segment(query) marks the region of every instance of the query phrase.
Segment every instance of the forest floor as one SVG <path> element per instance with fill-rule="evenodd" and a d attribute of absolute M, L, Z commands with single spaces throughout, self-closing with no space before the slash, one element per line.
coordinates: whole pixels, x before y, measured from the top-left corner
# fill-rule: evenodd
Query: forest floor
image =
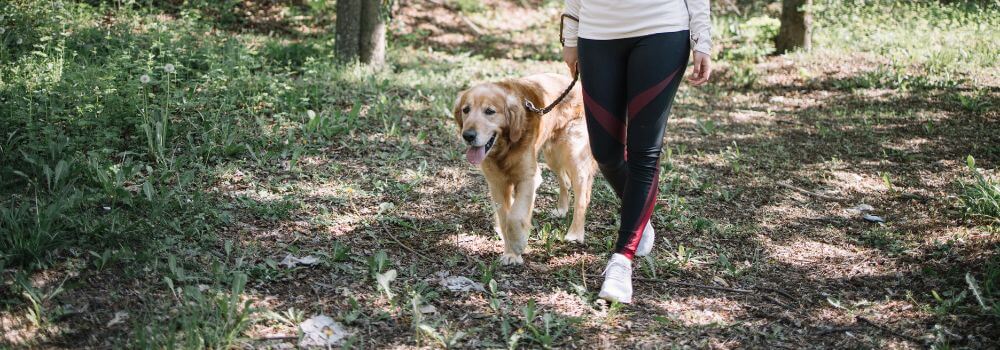
<path fill-rule="evenodd" d="M 658 237 L 652 256 L 636 260 L 634 305 L 609 305 L 595 298 L 616 228 L 616 199 L 602 178 L 595 183 L 585 245 L 561 241 L 569 220 L 550 216 L 558 189 L 548 169 L 539 192 L 525 266 L 498 265 L 502 244 L 492 228 L 492 214 L 482 173 L 467 163 L 450 112 L 457 91 L 474 83 L 542 72 L 567 72 L 558 60 L 557 25 L 562 2 L 450 1 L 400 1 L 390 28 L 389 68 L 383 71 L 333 63 L 330 7 L 245 3 L 232 19 L 212 7 L 118 9 L 71 2 L 56 6 L 17 1 L 0 25 L 5 51 L 0 52 L 0 232 L 9 235 L 1 247 L 0 347 L 55 348 L 95 347 L 283 348 L 301 341 L 300 324 L 315 315 L 329 315 L 346 329 L 345 347 L 378 348 L 464 347 L 469 348 L 994 348 L 1000 346 L 1000 228 L 996 212 L 977 208 L 977 183 L 995 191 L 1000 152 L 1000 78 L 997 67 L 1000 9 L 878 2 L 864 6 L 829 6 L 817 22 L 814 50 L 771 56 L 765 36 L 776 26 L 763 11 L 719 14 L 714 82 L 699 89 L 682 84 L 667 129 L 654 223 Z M 446 276 L 465 276 L 482 290 L 450 291 L 442 282 Z M 856 208 L 864 203 L 885 222 L 868 222 Z"/>

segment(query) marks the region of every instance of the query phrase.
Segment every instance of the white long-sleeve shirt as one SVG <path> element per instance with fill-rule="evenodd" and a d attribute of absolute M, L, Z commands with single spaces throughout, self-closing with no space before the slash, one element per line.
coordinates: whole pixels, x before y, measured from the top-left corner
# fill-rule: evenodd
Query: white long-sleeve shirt
<path fill-rule="evenodd" d="M 604 40 L 626 38 L 666 32 L 689 30 L 692 50 L 710 54 L 711 46 L 711 24 L 709 8 L 709 0 L 566 0 L 564 13 L 579 18 L 579 23 L 568 18 L 565 19 L 563 30 L 565 46 L 572 47 L 577 46 L 577 38 Z"/>

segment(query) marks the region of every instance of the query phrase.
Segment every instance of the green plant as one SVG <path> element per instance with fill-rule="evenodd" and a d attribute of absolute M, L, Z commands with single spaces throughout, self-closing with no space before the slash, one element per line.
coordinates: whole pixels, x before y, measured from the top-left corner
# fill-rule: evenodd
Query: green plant
<path fill-rule="evenodd" d="M 978 170 L 975 165 L 975 157 L 968 155 L 966 164 L 973 177 L 973 182 L 969 183 L 965 182 L 960 182 L 963 192 L 960 197 L 960 203 L 966 215 L 970 217 L 979 217 L 988 219 L 995 223 L 1000 223 L 1000 183 L 994 179 L 987 177 Z"/>
<path fill-rule="evenodd" d="M 240 272 L 232 276 L 231 287 L 226 293 L 214 287 L 203 291 L 196 285 L 183 286 L 181 293 L 177 293 L 170 284 L 172 294 L 176 301 L 176 313 L 170 317 L 152 322 L 139 322 L 136 326 L 132 347 L 147 349 L 174 348 L 207 348 L 220 349 L 232 347 L 242 334 L 253 322 L 257 310 L 251 307 L 251 300 L 243 300 L 242 296 L 248 277 Z M 151 316 L 157 318 L 162 316 Z"/>
<path fill-rule="evenodd" d="M 389 266 L 389 261 L 387 253 L 383 250 L 379 250 L 379 251 L 372 255 L 368 257 L 367 261 L 369 274 L 374 281 L 377 275 L 385 271 Z"/>
<path fill-rule="evenodd" d="M 525 339 L 530 341 L 545 349 L 551 349 L 557 347 L 563 336 L 572 331 L 572 327 L 576 323 L 576 319 L 567 319 L 559 318 L 550 313 L 545 313 L 539 317 L 537 311 L 534 300 L 530 300 L 522 309 L 522 317 L 521 326 L 527 331 Z M 537 320 L 540 320 L 540 324 L 536 324 Z"/>
<path fill-rule="evenodd" d="M 931 295 L 936 303 L 932 308 L 933 312 L 939 316 L 945 316 L 951 314 L 962 305 L 967 296 L 967 292 L 964 290 L 955 294 L 953 291 L 946 291 L 939 294 L 936 290 L 932 290 Z"/>
<path fill-rule="evenodd" d="M 37 268 L 46 266 L 55 250 L 63 246 L 68 242 L 64 239 L 65 227 L 63 213 L 65 207 L 64 203 L 59 201 L 45 202 L 37 197 L 32 205 L 25 204 L 17 205 L 12 202 L 0 203 L 0 262 L 7 266 L 15 266 L 27 268 Z"/>
<path fill-rule="evenodd" d="M 426 324 L 421 324 L 416 328 L 424 335 L 434 340 L 446 349 L 458 347 L 459 341 L 467 334 L 461 331 L 445 332 L 443 333 L 431 326 Z"/>
<path fill-rule="evenodd" d="M 281 323 L 289 327 L 298 327 L 306 318 L 305 311 L 297 309 L 295 307 L 291 307 L 284 312 L 278 313 L 269 310 L 263 313 L 263 316 L 268 319 Z"/>
<path fill-rule="evenodd" d="M 556 242 L 563 238 L 564 234 L 560 235 L 554 228 L 550 223 L 545 223 L 537 230 L 538 234 L 543 246 L 546 253 L 551 255 Z"/>
<path fill-rule="evenodd" d="M 696 125 L 699 132 L 703 135 L 707 136 L 711 136 L 716 134 L 717 129 L 715 121 L 711 120 L 704 120 L 699 117 L 696 121 Z"/>
<path fill-rule="evenodd" d="M 489 285 L 494 279 L 496 271 L 499 266 L 499 262 L 496 260 L 492 260 L 488 265 L 481 262 L 477 262 L 477 270 L 480 273 L 479 282 L 485 285 Z"/>
<path fill-rule="evenodd" d="M 43 327 L 49 324 L 49 322 L 60 317 L 66 313 L 61 307 L 54 310 L 48 309 L 48 304 L 56 297 L 64 291 L 63 286 L 65 280 L 61 282 L 58 286 L 45 290 L 35 288 L 23 273 L 20 273 L 15 276 L 15 283 L 22 290 L 21 294 L 30 304 L 25 316 L 35 327 Z"/>
<path fill-rule="evenodd" d="M 978 303 L 984 312 L 991 313 L 995 318 L 1000 318 L 1000 256 L 995 256 L 987 262 L 985 269 L 984 276 L 981 286 L 970 273 L 966 275 L 966 280 Z"/>

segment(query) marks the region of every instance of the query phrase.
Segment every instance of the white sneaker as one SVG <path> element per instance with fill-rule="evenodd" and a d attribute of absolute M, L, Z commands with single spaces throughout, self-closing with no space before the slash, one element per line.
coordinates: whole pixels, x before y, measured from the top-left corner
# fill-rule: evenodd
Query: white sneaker
<path fill-rule="evenodd" d="M 650 253 L 653 248 L 655 237 L 655 233 L 650 220 L 645 227 L 635 252 L 635 256 L 646 256 Z"/>
<path fill-rule="evenodd" d="M 621 254 L 615 253 L 609 260 L 608 264 L 603 274 L 605 278 L 601 290 L 599 294 L 599 298 L 614 302 L 627 303 L 631 303 L 632 295 L 632 261 Z"/>

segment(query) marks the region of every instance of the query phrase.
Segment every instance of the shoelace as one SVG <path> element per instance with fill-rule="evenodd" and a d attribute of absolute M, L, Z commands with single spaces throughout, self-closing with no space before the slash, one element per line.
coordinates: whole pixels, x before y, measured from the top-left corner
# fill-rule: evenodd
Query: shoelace
<path fill-rule="evenodd" d="M 610 279 L 620 281 L 630 279 L 626 276 L 626 272 L 630 270 L 630 267 L 625 264 L 618 262 L 611 262 L 605 269 L 602 275 L 604 275 L 606 279 Z M 612 267 L 617 265 L 621 268 L 612 269 Z M 610 270 L 611 274 L 608 274 Z"/>

